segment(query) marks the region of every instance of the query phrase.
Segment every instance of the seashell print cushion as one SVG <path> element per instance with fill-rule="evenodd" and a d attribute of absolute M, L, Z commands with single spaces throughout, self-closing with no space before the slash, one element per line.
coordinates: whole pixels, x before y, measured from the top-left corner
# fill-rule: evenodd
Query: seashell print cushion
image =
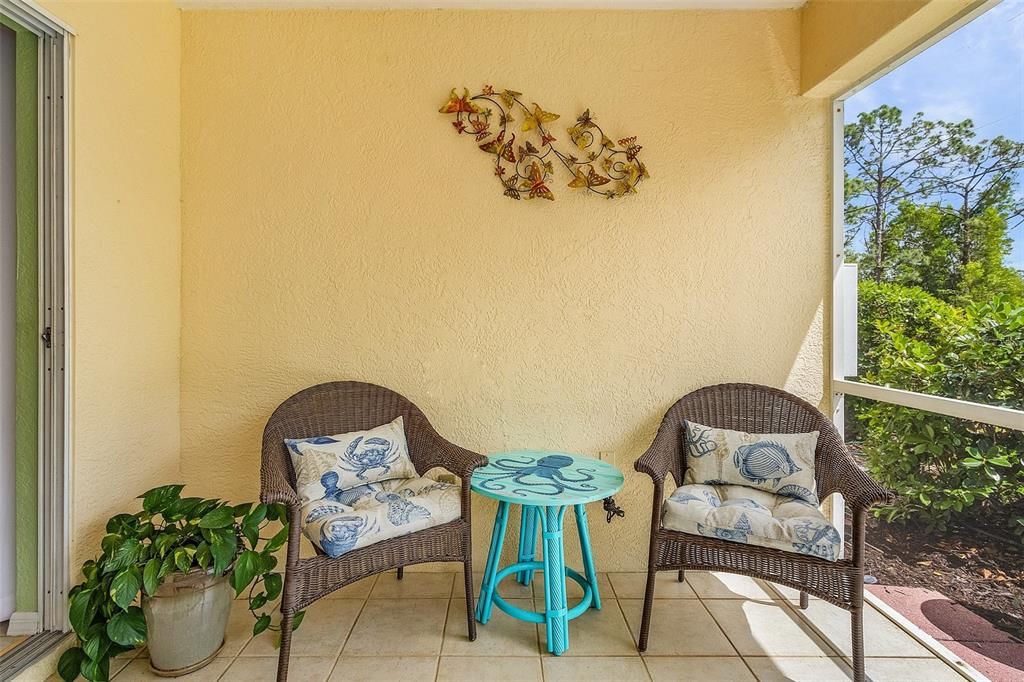
<path fill-rule="evenodd" d="M 831 561 L 841 559 L 841 539 L 838 531 L 829 522 L 816 505 L 802 499 L 773 494 L 745 486 L 688 484 L 678 487 L 662 506 L 662 524 L 665 529 L 803 554 Z"/>
<path fill-rule="evenodd" d="M 366 484 L 347 490 L 335 497 L 311 501 L 302 507 L 303 531 L 312 543 L 329 556 L 337 557 L 354 550 L 388 539 L 408 534 L 453 521 L 461 515 L 460 486 L 436 481 L 426 478 L 392 479 Z"/>
<path fill-rule="evenodd" d="M 393 479 L 410 479 L 418 476 L 409 455 L 404 430 L 403 416 L 399 417 L 389 423 L 367 430 L 329 436 L 320 436 L 302 439 L 284 439 L 290 455 L 296 475 L 296 490 L 304 504 L 316 500 L 329 500 L 340 501 L 346 491 L 371 483 Z"/>
<path fill-rule="evenodd" d="M 746 486 L 818 505 L 814 466 L 814 458 L 819 432 L 792 434 L 751 434 L 739 431 L 709 427 L 694 422 L 684 421 L 684 446 L 687 456 L 684 483 L 716 485 L 725 484 Z"/>

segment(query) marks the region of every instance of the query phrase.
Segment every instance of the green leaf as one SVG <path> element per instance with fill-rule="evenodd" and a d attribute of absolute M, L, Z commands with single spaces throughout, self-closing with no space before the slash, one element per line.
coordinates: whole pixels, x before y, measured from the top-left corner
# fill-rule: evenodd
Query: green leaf
<path fill-rule="evenodd" d="M 286 523 L 267 543 L 264 548 L 264 551 L 272 553 L 284 546 L 288 539 L 289 535 L 289 528 Z"/>
<path fill-rule="evenodd" d="M 89 560 L 84 563 L 82 567 L 82 572 L 87 584 L 93 583 L 98 579 L 99 571 L 95 561 Z"/>
<path fill-rule="evenodd" d="M 304 610 L 296 613 L 293 620 L 292 627 L 293 631 L 297 630 L 304 619 L 305 612 Z"/>
<path fill-rule="evenodd" d="M 98 661 L 108 653 L 111 642 L 104 629 L 99 623 L 94 628 L 95 631 L 83 645 L 82 648 L 88 658 L 94 661 Z"/>
<path fill-rule="evenodd" d="M 114 555 L 118 547 L 122 544 L 123 538 L 120 534 L 115 533 L 111 533 L 104 536 L 101 540 L 101 548 L 104 554 L 111 558 Z"/>
<path fill-rule="evenodd" d="M 174 570 L 174 558 L 173 554 L 168 554 L 162 561 L 158 574 L 158 579 L 162 581 L 166 576 Z"/>
<path fill-rule="evenodd" d="M 125 611 L 115 613 L 107 625 L 107 635 L 113 642 L 126 646 L 140 646 L 145 643 L 147 632 L 144 615 L 140 607 L 132 606 Z"/>
<path fill-rule="evenodd" d="M 252 506 L 252 502 L 248 502 L 235 505 L 232 508 L 233 515 L 236 517 L 242 517 L 248 514 Z"/>
<path fill-rule="evenodd" d="M 86 589 L 75 594 L 71 601 L 69 608 L 69 621 L 78 636 L 83 638 L 96 613 L 99 603 L 94 597 L 95 593 L 94 589 Z"/>
<path fill-rule="evenodd" d="M 282 503 L 275 503 L 268 506 L 267 514 L 266 518 L 272 521 L 275 521 L 279 520 L 283 522 L 289 519 L 287 509 Z"/>
<path fill-rule="evenodd" d="M 253 636 L 256 636 L 267 630 L 271 623 L 271 617 L 265 613 L 259 617 L 256 621 L 253 628 Z"/>
<path fill-rule="evenodd" d="M 135 532 L 139 525 L 139 519 L 135 516 L 130 514 L 122 513 L 114 516 L 109 519 L 106 525 L 106 532 L 112 534 L 128 535 Z"/>
<path fill-rule="evenodd" d="M 82 676 L 91 681 L 104 682 L 109 679 L 109 658 L 105 657 L 101 657 L 97 662 L 87 658 L 83 659 L 81 669 Z"/>
<path fill-rule="evenodd" d="M 217 575 L 222 574 L 232 562 L 235 556 L 237 549 L 237 538 L 233 531 L 229 529 L 221 529 L 211 533 L 210 549 L 214 560 L 214 570 Z"/>
<path fill-rule="evenodd" d="M 104 567 L 104 573 L 115 572 L 127 567 L 137 561 L 141 553 L 142 547 L 141 543 L 135 538 L 127 538 L 117 546 L 112 555 Z"/>
<path fill-rule="evenodd" d="M 206 569 L 208 568 L 212 560 L 212 556 L 209 545 L 204 539 L 196 548 L 195 561 L 201 568 Z"/>
<path fill-rule="evenodd" d="M 150 490 L 140 496 L 143 500 L 143 509 L 151 514 L 161 513 L 179 497 L 180 493 L 183 489 L 185 485 L 175 484 L 158 487 Z"/>
<path fill-rule="evenodd" d="M 143 583 L 146 594 L 151 596 L 155 594 L 160 585 L 160 578 L 159 573 L 161 562 L 159 558 L 152 558 L 145 565 L 143 573 Z"/>
<path fill-rule="evenodd" d="M 176 521 L 187 517 L 194 512 L 198 505 L 204 502 L 203 498 L 195 497 L 190 497 L 186 498 L 180 498 L 175 500 L 169 505 L 163 513 L 164 518 L 172 521 Z"/>
<path fill-rule="evenodd" d="M 264 583 L 263 583 L 267 598 L 270 601 L 276 600 L 281 593 L 283 585 L 282 577 L 280 573 L 269 573 L 263 576 Z"/>
<path fill-rule="evenodd" d="M 246 550 L 241 553 L 237 559 L 230 579 L 232 587 L 234 587 L 236 596 L 240 595 L 245 588 L 250 584 L 259 571 L 261 564 L 261 558 L 258 553 L 250 550 Z"/>
<path fill-rule="evenodd" d="M 110 587 L 109 594 L 114 603 L 123 609 L 127 608 L 135 599 L 142 584 L 142 576 L 137 565 L 131 565 L 115 575 Z"/>
<path fill-rule="evenodd" d="M 208 512 L 200 519 L 199 524 L 200 528 L 216 529 L 223 528 L 232 525 L 234 521 L 234 515 L 230 507 L 224 506 L 213 509 Z"/>
<path fill-rule="evenodd" d="M 73 681 L 79 676 L 82 662 L 85 660 L 86 656 L 82 648 L 74 647 L 65 651 L 61 656 L 58 662 L 57 670 L 62 680 L 69 682 Z"/>
<path fill-rule="evenodd" d="M 264 521 L 267 515 L 268 508 L 266 504 L 259 503 L 246 515 L 243 521 L 243 525 L 252 525 L 257 526 Z"/>
<path fill-rule="evenodd" d="M 256 548 L 259 541 L 259 525 L 243 522 L 241 526 L 241 530 L 250 547 L 254 549 Z"/>
<path fill-rule="evenodd" d="M 179 547 L 174 550 L 174 563 L 178 570 L 182 572 L 187 572 L 190 568 L 192 564 L 191 558 L 185 548 Z"/>
<path fill-rule="evenodd" d="M 267 595 L 264 593 L 259 593 L 251 597 L 249 601 L 249 606 L 251 610 L 256 610 L 260 609 L 268 603 Z"/>

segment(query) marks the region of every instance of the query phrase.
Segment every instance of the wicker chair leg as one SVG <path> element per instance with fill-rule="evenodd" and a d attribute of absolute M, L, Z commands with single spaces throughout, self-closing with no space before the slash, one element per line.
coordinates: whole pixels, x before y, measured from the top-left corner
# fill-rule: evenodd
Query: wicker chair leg
<path fill-rule="evenodd" d="M 685 576 L 685 570 L 683 569 L 678 569 L 677 581 L 681 583 L 684 582 Z"/>
<path fill-rule="evenodd" d="M 398 567 L 397 570 L 397 578 L 398 580 L 402 580 L 404 576 L 404 567 Z"/>
<path fill-rule="evenodd" d="M 468 637 L 470 641 L 475 641 L 477 637 L 472 578 L 472 559 L 467 557 L 464 563 L 464 574 L 467 615 Z"/>
<path fill-rule="evenodd" d="M 282 613 L 281 630 L 281 637 L 277 677 L 277 682 L 287 682 L 292 634 L 293 613 Z"/>
<path fill-rule="evenodd" d="M 651 563 L 648 569 L 648 575 L 646 585 L 644 602 L 642 612 L 641 626 L 638 644 L 638 650 L 642 652 L 647 650 L 651 616 L 654 596 L 656 576 L 657 573 L 655 565 Z"/>
<path fill-rule="evenodd" d="M 863 611 L 862 607 L 854 607 L 851 611 L 852 649 L 852 658 L 854 673 L 854 682 L 865 682 L 865 669 L 864 654 L 863 631 Z"/>
<path fill-rule="evenodd" d="M 807 610 L 809 603 L 809 597 L 806 591 L 800 591 L 799 604 L 799 608 L 803 610 Z"/>

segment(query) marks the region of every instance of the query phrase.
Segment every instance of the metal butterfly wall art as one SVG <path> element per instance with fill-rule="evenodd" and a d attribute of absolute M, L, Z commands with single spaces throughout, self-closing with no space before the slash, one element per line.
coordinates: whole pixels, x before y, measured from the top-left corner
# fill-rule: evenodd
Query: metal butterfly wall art
<path fill-rule="evenodd" d="M 566 186 L 613 199 L 636 193 L 638 185 L 650 175 L 638 157 L 643 148 L 634 135 L 613 141 L 597 124 L 588 108 L 566 131 L 574 153 L 563 153 L 553 144 L 558 141 L 550 127 L 561 117 L 533 102 L 528 107 L 521 99 L 522 93 L 510 89 L 499 90 L 486 84 L 480 93 L 472 96 L 465 87 L 460 96 L 454 87 L 439 113 L 455 115 L 453 126 L 458 133 L 472 136 L 480 149 L 493 157 L 495 175 L 502 184 L 504 195 L 515 200 L 539 198 L 554 200 L 552 177 L 556 159 L 573 176 Z M 521 121 L 518 132 L 522 137 L 517 145 L 513 122 Z M 535 136 L 538 146 L 526 136 Z"/>

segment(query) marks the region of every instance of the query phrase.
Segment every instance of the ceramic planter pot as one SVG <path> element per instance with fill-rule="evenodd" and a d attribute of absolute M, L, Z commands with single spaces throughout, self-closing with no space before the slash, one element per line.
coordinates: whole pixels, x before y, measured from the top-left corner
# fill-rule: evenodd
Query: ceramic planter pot
<path fill-rule="evenodd" d="M 187 573 L 172 573 L 167 576 L 155 595 L 143 599 L 142 604 L 148 631 L 147 642 L 151 670 L 158 675 L 172 677 L 184 675 L 200 668 L 211 662 L 223 645 L 234 594 L 226 574 L 216 578 L 211 572 L 194 569 Z"/>

